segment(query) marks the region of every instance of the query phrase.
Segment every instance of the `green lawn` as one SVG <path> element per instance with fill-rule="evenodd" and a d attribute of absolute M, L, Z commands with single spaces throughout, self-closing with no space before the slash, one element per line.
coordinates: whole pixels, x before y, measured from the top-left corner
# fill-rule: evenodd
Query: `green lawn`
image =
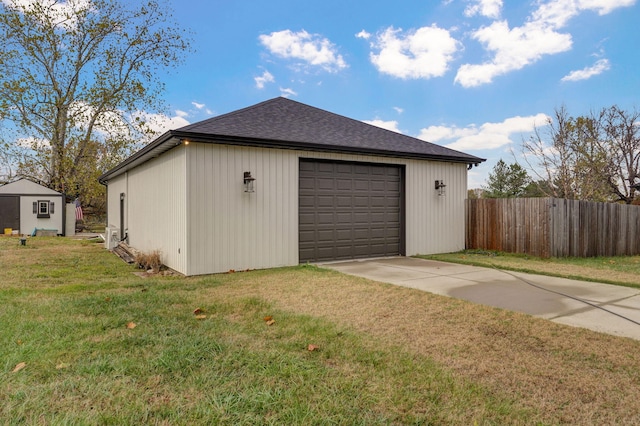
<path fill-rule="evenodd" d="M 95 243 L 57 238 L 32 238 L 22 247 L 14 237 L 0 237 L 0 416 L 4 424 L 428 424 L 550 424 L 592 421 L 602 423 L 637 421 L 640 410 L 640 342 L 567 327 L 522 315 L 356 278 L 310 266 L 195 277 L 161 276 L 142 278 L 133 274 L 135 270 Z"/>

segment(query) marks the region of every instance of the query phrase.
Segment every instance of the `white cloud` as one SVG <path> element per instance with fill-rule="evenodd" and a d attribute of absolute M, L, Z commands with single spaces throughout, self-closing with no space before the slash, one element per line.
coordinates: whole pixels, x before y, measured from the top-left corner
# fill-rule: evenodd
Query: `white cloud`
<path fill-rule="evenodd" d="M 447 30 L 432 25 L 402 34 L 402 30 L 390 27 L 377 36 L 376 42 L 372 46 L 377 53 L 372 52 L 370 56 L 371 62 L 377 67 L 380 72 L 404 79 L 413 79 L 438 77 L 444 75 L 448 68 L 449 63 L 454 59 L 454 55 L 460 48 L 460 43 L 452 37 Z"/>
<path fill-rule="evenodd" d="M 156 114 L 140 111 L 136 115 L 142 118 L 147 124 L 150 129 L 159 134 L 161 134 L 169 130 L 173 130 L 190 124 L 191 123 L 178 113 L 172 117 L 162 114 Z"/>
<path fill-rule="evenodd" d="M 538 22 L 530 22 L 521 27 L 510 29 L 506 21 L 497 21 L 487 27 L 483 27 L 473 33 L 472 37 L 484 45 L 485 49 L 494 54 L 492 61 L 481 64 L 465 64 L 460 67 L 455 78 L 456 82 L 460 83 L 463 87 L 473 87 L 492 82 L 493 78 L 524 67 L 538 60 L 544 55 L 560 53 L 569 50 L 572 45 L 571 35 L 558 33 L 546 24 Z"/>
<path fill-rule="evenodd" d="M 59 25 L 68 30 L 73 30 L 78 25 L 76 11 L 94 11 L 95 9 L 90 0 L 59 1 L 51 2 L 44 2 L 41 0 L 1 0 L 1 2 L 8 6 L 16 6 L 23 11 L 33 10 L 34 4 L 43 7 L 47 10 L 47 16 L 52 19 L 55 24 Z"/>
<path fill-rule="evenodd" d="M 539 60 L 544 56 L 564 52 L 572 49 L 572 39 L 571 34 L 559 32 L 568 22 L 572 18 L 584 11 L 588 10 L 597 11 L 601 16 L 617 8 L 633 5 L 636 0 L 552 0 L 545 3 L 538 3 L 538 7 L 522 26 L 511 28 L 506 20 L 496 21 L 490 25 L 482 27 L 472 33 L 470 37 L 481 43 L 485 49 L 492 54 L 492 58 L 487 62 L 480 64 L 463 64 L 458 70 L 455 80 L 464 87 L 473 87 L 492 82 L 495 77 L 520 69 Z M 486 3 L 481 0 L 481 5 Z"/>
<path fill-rule="evenodd" d="M 256 87 L 259 89 L 263 89 L 264 88 L 266 83 L 271 83 L 275 82 L 275 79 L 272 74 L 265 70 L 262 75 L 262 76 L 255 77 L 254 79 L 256 83 Z"/>
<path fill-rule="evenodd" d="M 579 0 L 579 5 L 580 9 L 589 10 L 596 10 L 599 15 L 604 15 L 609 13 L 615 9 L 621 7 L 628 7 L 634 5 L 636 0 Z"/>
<path fill-rule="evenodd" d="M 465 16 L 470 17 L 474 16 L 479 14 L 479 15 L 494 19 L 496 19 L 500 17 L 501 12 L 503 4 L 503 0 L 475 0 L 474 4 L 468 5 L 464 12 Z"/>
<path fill-rule="evenodd" d="M 363 122 L 372 125 L 392 131 L 399 133 L 403 132 L 399 130 L 398 126 L 398 122 L 393 120 L 391 121 L 386 121 L 378 119 L 373 119 L 375 120 L 363 120 Z"/>
<path fill-rule="evenodd" d="M 175 112 L 177 117 L 184 118 L 189 116 L 190 115 L 186 112 L 181 110 L 176 110 Z"/>
<path fill-rule="evenodd" d="M 560 80 L 564 82 L 571 81 L 576 81 L 585 80 L 609 70 L 611 65 L 607 59 L 599 59 L 593 66 L 584 68 L 580 70 L 576 70 L 572 71 Z"/>
<path fill-rule="evenodd" d="M 393 107 L 393 108 L 398 114 L 402 114 L 404 111 L 404 109 L 399 107 Z"/>
<path fill-rule="evenodd" d="M 206 105 L 202 103 L 199 103 L 194 101 L 190 103 L 195 107 L 195 108 L 200 109 L 204 108 Z"/>
<path fill-rule="evenodd" d="M 477 133 L 478 131 L 472 124 L 466 128 L 459 128 L 455 126 L 450 127 L 446 126 L 431 126 L 422 129 L 418 137 L 420 139 L 430 142 L 435 142 L 443 140 L 449 140 L 469 136 Z"/>
<path fill-rule="evenodd" d="M 360 32 L 355 35 L 355 37 L 360 38 L 367 40 L 371 37 L 371 34 L 364 30 L 361 30 Z"/>
<path fill-rule="evenodd" d="M 297 96 L 298 94 L 293 89 L 289 88 L 284 88 L 280 87 L 281 95 L 283 97 L 287 98 L 291 96 Z"/>
<path fill-rule="evenodd" d="M 299 32 L 292 32 L 290 29 L 259 36 L 260 42 L 272 53 L 283 58 L 301 60 L 310 65 L 318 66 L 330 72 L 334 72 L 347 67 L 347 65 L 343 58 L 337 51 L 334 45 L 327 39 L 315 34 L 310 34 L 303 30 Z"/>
<path fill-rule="evenodd" d="M 549 118 L 544 114 L 540 113 L 533 116 L 529 116 L 523 117 L 519 116 L 508 118 L 499 123 L 485 123 L 479 127 L 472 125 L 464 128 L 460 128 L 455 126 L 433 126 L 421 130 L 419 138 L 425 140 L 432 142 L 441 141 L 450 142 L 445 145 L 449 148 L 463 151 L 468 150 L 472 150 L 495 149 L 512 143 L 511 136 L 515 134 L 526 133 L 532 132 L 536 126 L 541 126 L 546 124 Z"/>

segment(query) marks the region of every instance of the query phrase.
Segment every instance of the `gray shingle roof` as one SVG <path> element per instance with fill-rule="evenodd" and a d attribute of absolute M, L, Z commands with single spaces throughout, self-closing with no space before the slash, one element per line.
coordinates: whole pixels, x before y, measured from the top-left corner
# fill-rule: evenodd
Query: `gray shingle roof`
<path fill-rule="evenodd" d="M 175 132 L 182 133 L 194 133 L 202 137 L 226 136 L 257 141 L 269 141 L 273 144 L 295 148 L 310 148 L 333 151 L 363 153 L 374 153 L 385 155 L 419 157 L 477 164 L 485 160 L 480 158 L 431 143 L 336 114 L 285 98 L 279 97 L 239 110 L 182 127 Z"/>
<path fill-rule="evenodd" d="M 285 98 L 279 97 L 242 109 L 195 123 L 167 132 L 100 177 L 99 181 L 104 184 L 110 179 L 180 144 L 181 140 L 274 148 L 335 152 L 436 160 L 441 161 L 465 163 L 471 165 L 486 161 L 481 158 L 368 124 Z"/>

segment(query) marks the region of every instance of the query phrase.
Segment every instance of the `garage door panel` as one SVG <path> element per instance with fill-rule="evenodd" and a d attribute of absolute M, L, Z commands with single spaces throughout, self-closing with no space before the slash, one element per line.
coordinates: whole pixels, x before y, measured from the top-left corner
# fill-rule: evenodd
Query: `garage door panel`
<path fill-rule="evenodd" d="M 385 190 L 388 192 L 399 192 L 400 190 L 400 181 L 395 182 L 387 181 L 385 183 Z"/>
<path fill-rule="evenodd" d="M 354 230 L 350 229 L 337 229 L 335 232 L 335 237 L 336 241 L 341 242 L 350 241 L 354 239 Z"/>
<path fill-rule="evenodd" d="M 367 164 L 353 163 L 352 166 L 353 174 L 358 175 L 365 175 L 369 176 L 371 173 L 371 165 Z"/>
<path fill-rule="evenodd" d="M 400 197 L 387 196 L 386 198 L 385 196 L 385 206 L 388 207 L 393 208 L 397 208 L 399 211 L 400 205 Z"/>
<path fill-rule="evenodd" d="M 354 212 L 353 215 L 353 222 L 354 226 L 356 226 L 364 224 L 366 225 L 370 223 L 370 214 L 367 212 Z"/>
<path fill-rule="evenodd" d="M 300 238 L 299 261 L 337 260 L 401 254 L 401 201 L 402 175 L 400 167 L 394 165 L 336 162 L 312 160 L 300 160 Z"/>
<path fill-rule="evenodd" d="M 299 216 L 299 225 L 314 225 L 316 222 L 316 214 L 314 213 L 301 213 Z"/>
<path fill-rule="evenodd" d="M 370 197 L 370 206 L 373 208 L 384 208 L 388 206 L 387 199 L 385 196 L 374 196 Z"/>
<path fill-rule="evenodd" d="M 333 193 L 335 183 L 335 179 L 331 178 L 317 178 L 316 181 L 316 189 L 321 190 L 319 191 L 325 190 L 332 191 Z"/>
<path fill-rule="evenodd" d="M 316 234 L 318 242 L 322 243 L 325 242 L 330 242 L 335 240 L 335 232 L 332 230 L 318 230 Z"/>
<path fill-rule="evenodd" d="M 386 185 L 385 181 L 371 181 L 370 184 L 370 190 L 373 192 L 377 192 L 386 193 Z"/>
<path fill-rule="evenodd" d="M 369 197 L 363 196 L 354 196 L 353 199 L 354 203 L 354 207 L 359 208 L 365 208 L 369 207 Z"/>
<path fill-rule="evenodd" d="M 339 195 L 335 197 L 336 202 L 336 206 L 339 208 L 351 208 L 353 205 L 354 199 L 355 198 L 350 195 Z"/>
<path fill-rule="evenodd" d="M 351 191 L 353 188 L 353 181 L 350 179 L 336 179 L 336 187 L 335 189 L 339 191 Z"/>
<path fill-rule="evenodd" d="M 354 180 L 353 183 L 353 189 L 356 191 L 369 191 L 369 183 L 371 183 L 367 180 Z"/>
<path fill-rule="evenodd" d="M 334 163 L 328 162 L 316 162 L 313 170 L 318 170 L 316 171 L 321 172 L 334 173 L 335 171 Z M 315 163 L 311 163 L 309 164 L 313 164 Z"/>
<path fill-rule="evenodd" d="M 314 201 L 316 202 L 316 207 L 321 208 L 332 208 L 335 206 L 335 202 L 334 198 L 336 198 L 332 195 L 318 195 Z"/>
<path fill-rule="evenodd" d="M 311 207 L 315 206 L 316 200 L 315 202 L 315 197 L 312 195 L 300 195 L 299 198 L 299 202 L 300 206 L 307 207 Z"/>
<path fill-rule="evenodd" d="M 335 218 L 335 216 L 333 212 L 319 212 L 315 215 L 316 219 L 316 223 L 319 225 L 330 225 L 334 223 L 335 221 L 334 216 Z"/>

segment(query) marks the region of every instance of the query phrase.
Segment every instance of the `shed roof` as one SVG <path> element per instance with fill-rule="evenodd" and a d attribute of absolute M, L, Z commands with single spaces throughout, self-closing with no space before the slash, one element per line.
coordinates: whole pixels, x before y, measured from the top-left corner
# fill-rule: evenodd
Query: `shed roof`
<path fill-rule="evenodd" d="M 182 140 L 275 148 L 363 154 L 464 163 L 471 165 L 486 161 L 481 158 L 447 148 L 333 113 L 282 97 L 278 97 L 264 102 L 167 132 L 116 167 L 100 177 L 102 183 L 175 146 Z"/>
<path fill-rule="evenodd" d="M 24 178 L 22 178 L 13 182 L 0 186 L 0 195 L 56 195 L 61 196 L 62 194 L 56 191 Z"/>

